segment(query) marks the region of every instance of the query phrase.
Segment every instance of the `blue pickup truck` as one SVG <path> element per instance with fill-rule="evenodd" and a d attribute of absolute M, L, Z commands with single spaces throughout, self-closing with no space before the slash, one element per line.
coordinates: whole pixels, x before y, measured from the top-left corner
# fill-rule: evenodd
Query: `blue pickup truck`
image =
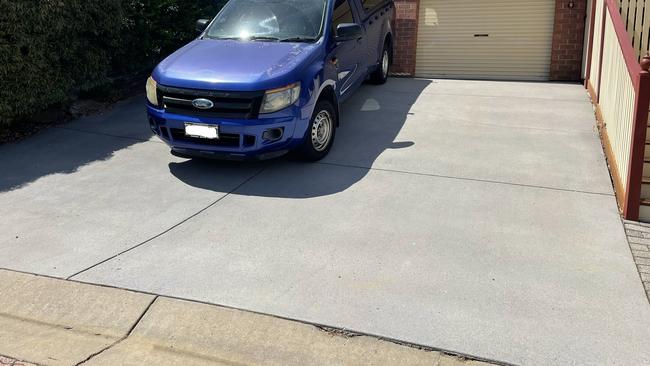
<path fill-rule="evenodd" d="M 366 80 L 378 85 L 386 82 L 393 53 L 393 25 L 395 13 L 393 0 L 230 0 L 213 20 L 203 19 L 197 22 L 198 38 L 175 52 L 157 66 L 146 84 L 148 117 L 151 129 L 169 146 L 174 155 L 188 158 L 199 157 L 230 159 L 267 159 L 291 152 L 308 161 L 318 161 L 330 152 L 339 122 L 340 105 Z"/>

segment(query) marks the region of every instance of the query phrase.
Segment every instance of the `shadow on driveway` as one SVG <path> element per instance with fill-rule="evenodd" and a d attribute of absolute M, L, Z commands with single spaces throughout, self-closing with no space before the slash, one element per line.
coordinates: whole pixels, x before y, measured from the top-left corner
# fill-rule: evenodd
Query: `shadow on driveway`
<path fill-rule="evenodd" d="M 169 165 L 170 172 L 181 181 L 194 187 L 220 192 L 227 191 L 220 178 L 235 166 L 243 164 L 262 167 L 282 165 L 285 172 L 297 180 L 312 183 L 299 191 L 287 190 L 280 186 L 269 185 L 256 189 L 246 186 L 238 190 L 237 194 L 268 197 L 307 198 L 334 194 L 345 190 L 365 177 L 372 164 L 385 150 L 411 148 L 415 143 L 411 141 L 395 141 L 409 115 L 412 106 L 425 88 L 432 82 L 430 80 L 409 80 L 409 90 L 405 92 L 396 92 L 390 85 L 382 86 L 365 85 L 349 100 L 341 108 L 341 126 L 338 130 L 335 143 L 330 154 L 334 155 L 341 151 L 352 153 L 363 164 L 357 165 L 358 169 L 351 169 L 348 174 L 331 177 L 320 177 L 321 171 L 314 168 L 313 164 L 305 164 L 288 157 L 265 162 L 234 162 L 193 159 L 178 163 L 173 161 Z M 326 158 L 321 162 L 327 165 L 330 160 Z"/>
<path fill-rule="evenodd" d="M 152 135 L 147 125 L 143 99 L 139 96 L 119 103 L 112 109 L 103 114 L 84 118 L 43 132 L 22 142 L 0 146 L 0 192 L 10 191 L 24 186 L 46 176 L 54 174 L 70 174 L 76 172 L 79 168 L 94 162 L 110 159 L 116 152 L 151 139 Z M 427 80 L 409 80 L 408 90 L 396 91 L 400 83 L 389 83 L 384 86 L 365 85 L 348 101 L 342 107 L 342 120 L 331 155 L 343 152 L 354 155 L 361 163 L 360 168 L 369 168 L 378 156 L 387 149 L 410 148 L 414 143 L 410 141 L 394 142 L 396 137 L 406 122 L 410 109 L 421 93 L 432 82 Z M 218 192 L 227 192 L 232 189 L 230 180 L 222 178 L 232 175 L 233 170 L 248 166 L 258 169 L 283 164 L 291 168 L 287 172 L 297 179 L 314 180 L 312 164 L 306 164 L 284 157 L 272 161 L 258 162 L 241 162 L 211 161 L 198 159 L 169 163 L 169 171 L 181 181 L 191 186 Z M 306 197 L 304 192 L 295 193 L 269 187 L 263 191 L 253 191 L 245 193 L 256 196 L 302 198 L 332 194 L 346 189 L 363 178 L 368 169 L 356 169 L 347 177 L 330 177 L 329 184 L 312 187 Z M 152 164 L 160 164 L 162 161 L 152 161 Z M 152 142 L 163 143 L 154 138 Z"/>
<path fill-rule="evenodd" d="M 102 114 L 83 118 L 61 126 L 44 131 L 24 141 L 0 146 L 0 192 L 11 191 L 33 182 L 42 177 L 54 174 L 70 174 L 75 172 L 81 167 L 90 163 L 111 158 L 115 152 L 150 139 L 151 133 L 147 125 L 142 96 L 138 96 L 118 103 L 110 110 Z"/>

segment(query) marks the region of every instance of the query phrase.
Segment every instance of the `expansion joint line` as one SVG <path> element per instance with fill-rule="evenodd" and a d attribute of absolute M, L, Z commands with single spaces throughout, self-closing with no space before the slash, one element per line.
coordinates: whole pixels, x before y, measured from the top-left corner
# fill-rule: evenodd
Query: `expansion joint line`
<path fill-rule="evenodd" d="M 160 296 L 155 296 L 140 315 L 129 329 L 127 333 L 122 337 L 116 341 L 96 352 L 90 355 L 85 359 L 74 365 L 79 366 L 84 364 L 90 360 L 100 355 L 106 351 L 121 343 L 121 342 L 125 340 L 129 337 L 158 298 Z"/>
<path fill-rule="evenodd" d="M 144 245 L 166 234 L 204 212 L 214 206 L 227 197 L 258 176 L 267 169 L 263 167 L 254 174 L 219 198 L 207 206 L 160 233 L 142 242 L 124 250 L 105 259 L 79 271 L 66 278 L 68 280 L 72 279 L 77 276 L 94 268 L 120 256 Z"/>

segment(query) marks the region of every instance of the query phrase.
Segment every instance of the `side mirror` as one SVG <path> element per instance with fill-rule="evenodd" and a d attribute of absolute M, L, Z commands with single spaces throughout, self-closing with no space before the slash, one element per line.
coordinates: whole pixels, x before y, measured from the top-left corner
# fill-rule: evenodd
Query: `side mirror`
<path fill-rule="evenodd" d="M 335 40 L 337 42 L 341 42 L 359 39 L 363 36 L 363 28 L 359 24 L 349 23 L 342 23 L 337 26 Z"/>
<path fill-rule="evenodd" d="M 211 20 L 209 19 L 199 19 L 196 23 L 195 28 L 198 33 L 202 33 L 207 27 L 210 24 Z"/>

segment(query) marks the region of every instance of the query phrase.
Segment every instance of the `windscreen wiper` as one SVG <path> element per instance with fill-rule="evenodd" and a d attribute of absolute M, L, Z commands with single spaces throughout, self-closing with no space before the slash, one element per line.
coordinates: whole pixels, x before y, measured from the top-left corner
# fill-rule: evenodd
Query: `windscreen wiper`
<path fill-rule="evenodd" d="M 290 38 L 286 38 L 279 41 L 282 42 L 313 42 L 317 40 L 315 38 L 301 37 L 292 37 Z"/>
<path fill-rule="evenodd" d="M 216 40 L 238 40 L 241 38 L 239 37 L 225 37 L 213 36 L 205 35 L 204 38 L 206 38 Z"/>
<path fill-rule="evenodd" d="M 242 40 L 247 40 L 256 41 L 260 40 L 265 41 L 263 40 L 274 41 L 279 41 L 279 38 L 275 37 L 265 36 L 253 36 L 246 38 L 242 38 Z"/>

